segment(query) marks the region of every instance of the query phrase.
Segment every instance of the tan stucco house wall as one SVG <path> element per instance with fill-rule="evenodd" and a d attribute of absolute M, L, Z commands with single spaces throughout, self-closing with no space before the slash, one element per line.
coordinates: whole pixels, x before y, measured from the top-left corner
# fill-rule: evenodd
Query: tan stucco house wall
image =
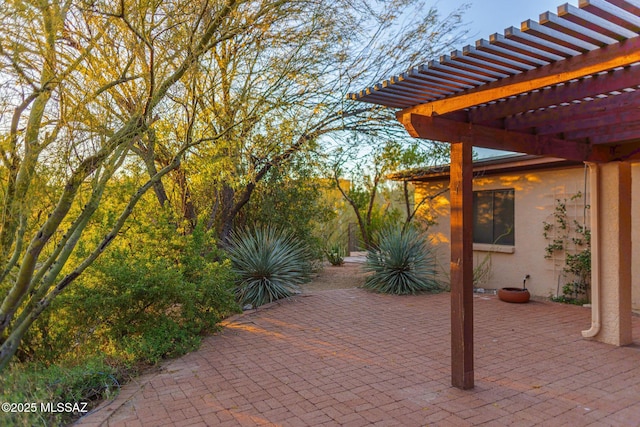
<path fill-rule="evenodd" d="M 552 222 L 556 201 L 567 199 L 567 211 L 570 218 L 589 225 L 589 177 L 584 165 L 565 165 L 555 168 L 539 168 L 535 166 L 528 170 L 509 171 L 507 162 L 503 173 L 498 166 L 488 172 L 479 167 L 474 173 L 474 191 L 485 190 L 514 189 L 514 223 L 515 240 L 513 246 L 487 245 L 474 244 L 474 266 L 483 263 L 490 266 L 489 274 L 475 286 L 487 289 L 522 286 L 525 275 L 530 275 L 526 286 L 535 297 L 547 297 L 562 294 L 564 257 L 560 256 L 545 260 L 545 248 L 549 243 L 543 235 L 545 221 Z M 428 229 L 428 233 L 435 247 L 444 280 L 446 280 L 450 259 L 449 193 L 445 192 L 419 209 L 419 216 L 435 221 Z M 640 215 L 634 215 L 632 220 L 633 268 L 632 278 L 633 288 L 633 309 L 640 312 Z M 434 173 L 432 177 L 422 181 L 415 181 L 415 201 L 441 192 L 449 186 L 447 173 Z M 633 212 L 640 212 L 640 163 L 632 166 Z M 577 192 L 586 195 L 574 200 L 570 200 Z"/>

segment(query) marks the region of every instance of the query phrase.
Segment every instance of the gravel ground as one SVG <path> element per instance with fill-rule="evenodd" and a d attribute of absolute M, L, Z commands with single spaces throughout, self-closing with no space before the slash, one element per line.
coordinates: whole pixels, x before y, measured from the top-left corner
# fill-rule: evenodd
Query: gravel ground
<path fill-rule="evenodd" d="M 364 283 L 366 273 L 364 272 L 362 263 L 352 262 L 346 262 L 341 266 L 333 266 L 327 263 L 324 267 L 312 281 L 302 286 L 303 292 L 312 292 L 324 290 L 339 289 L 346 289 L 350 288 L 361 287 Z"/>

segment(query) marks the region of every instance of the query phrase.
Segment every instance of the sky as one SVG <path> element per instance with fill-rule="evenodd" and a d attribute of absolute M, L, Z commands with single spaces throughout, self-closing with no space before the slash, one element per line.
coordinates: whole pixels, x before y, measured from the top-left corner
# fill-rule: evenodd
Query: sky
<path fill-rule="evenodd" d="M 431 0 L 427 3 L 435 5 L 443 16 L 460 5 L 467 3 L 472 5 L 464 14 L 464 21 L 468 23 L 472 41 L 482 38 L 488 39 L 489 35 L 497 32 L 502 34 L 505 28 L 512 26 L 520 28 L 520 23 L 528 19 L 538 20 L 540 14 L 549 11 L 557 14 L 557 6 L 567 3 L 577 7 L 578 0 L 493 0 Z"/>

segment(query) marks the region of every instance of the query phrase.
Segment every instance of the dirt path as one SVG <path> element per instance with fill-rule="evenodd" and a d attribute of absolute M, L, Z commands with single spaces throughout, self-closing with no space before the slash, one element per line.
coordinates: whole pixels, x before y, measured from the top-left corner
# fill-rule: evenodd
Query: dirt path
<path fill-rule="evenodd" d="M 309 292 L 334 289 L 344 289 L 360 287 L 364 284 L 365 276 L 362 263 L 347 262 L 341 266 L 333 266 L 329 264 L 325 265 L 324 267 L 312 281 L 302 286 L 303 292 Z"/>

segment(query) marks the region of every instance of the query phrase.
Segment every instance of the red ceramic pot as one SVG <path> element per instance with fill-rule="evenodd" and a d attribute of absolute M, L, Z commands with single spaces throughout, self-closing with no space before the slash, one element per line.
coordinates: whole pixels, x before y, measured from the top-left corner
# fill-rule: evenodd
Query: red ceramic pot
<path fill-rule="evenodd" d="M 527 289 L 519 288 L 502 288 L 498 290 L 498 297 L 503 301 L 514 303 L 527 303 L 530 299 L 530 294 Z"/>

